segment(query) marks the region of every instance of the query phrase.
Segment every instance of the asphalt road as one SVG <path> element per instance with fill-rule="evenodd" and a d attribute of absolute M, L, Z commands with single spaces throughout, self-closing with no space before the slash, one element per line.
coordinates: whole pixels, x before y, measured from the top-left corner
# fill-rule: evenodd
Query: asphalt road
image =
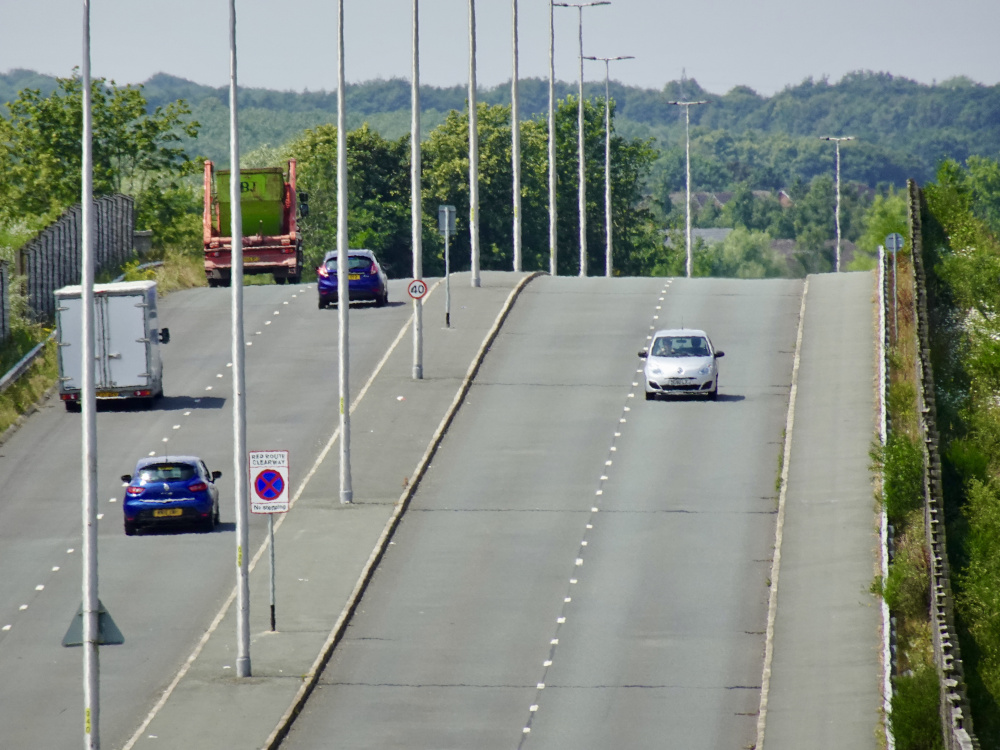
<path fill-rule="evenodd" d="M 743 748 L 754 742 L 767 616 L 767 582 L 777 509 L 775 483 L 786 411 L 802 285 L 799 281 L 769 281 L 543 278 L 529 284 L 494 345 L 334 655 L 283 747 L 294 748 L 654 748 Z M 722 350 L 719 401 L 644 402 L 637 353 L 654 328 L 683 325 L 706 328 Z"/>
<path fill-rule="evenodd" d="M 98 417 L 100 598 L 124 634 L 125 645 L 101 648 L 101 728 L 104 747 L 120 747 L 205 631 L 234 584 L 234 537 L 229 294 L 219 289 L 196 289 L 169 295 L 160 304 L 161 323 L 172 331 L 171 343 L 163 348 L 165 396 L 151 411 L 101 408 Z M 60 644 L 81 600 L 80 416 L 65 412 L 58 399 L 50 399 L 0 449 L 0 701 L 0 746 L 7 748 L 69 748 L 82 741 L 83 721 L 81 651 Z M 289 449 L 293 471 L 311 465 L 337 425 L 337 310 L 317 310 L 315 289 L 304 286 L 256 286 L 245 289 L 249 449 Z M 202 455 L 211 469 L 221 470 L 222 525 L 214 534 L 153 533 L 127 538 L 122 531 L 120 475 L 131 473 L 137 457 L 165 453 Z M 410 315 L 403 282 L 390 282 L 391 306 L 379 309 L 360 304 L 352 308 L 352 384 L 366 378 Z M 251 517 L 251 548 L 256 548 L 266 531 L 265 517 Z M 330 497 L 337 498 L 336 484 L 326 486 Z"/>

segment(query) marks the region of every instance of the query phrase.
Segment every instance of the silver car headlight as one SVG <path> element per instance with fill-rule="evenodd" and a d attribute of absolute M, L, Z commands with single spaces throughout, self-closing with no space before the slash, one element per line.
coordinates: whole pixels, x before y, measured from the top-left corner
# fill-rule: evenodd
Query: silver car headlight
<path fill-rule="evenodd" d="M 708 375 L 712 373 L 713 369 L 712 365 L 707 365 L 698 371 L 698 374 L 704 376 Z"/>
<path fill-rule="evenodd" d="M 659 376 L 663 374 L 661 370 L 658 366 L 653 366 L 649 371 L 651 375 Z"/>

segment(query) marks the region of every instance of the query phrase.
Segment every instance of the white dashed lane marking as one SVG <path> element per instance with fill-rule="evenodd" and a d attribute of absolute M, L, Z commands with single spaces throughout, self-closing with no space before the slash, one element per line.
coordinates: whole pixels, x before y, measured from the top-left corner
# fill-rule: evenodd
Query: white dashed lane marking
<path fill-rule="evenodd" d="M 13 626 L 12 622 L 0 626 L 0 632 L 9 632 Z M 36 594 L 45 591 L 45 584 L 39 584 L 34 587 Z M 29 603 L 23 603 L 18 606 L 18 611 L 25 611 L 30 607 Z M 61 566 L 56 565 L 51 567 L 51 573 L 57 573 L 61 570 Z M 110 497 L 108 502 L 113 504 L 118 502 L 118 497 Z M 97 520 L 103 520 L 105 514 L 99 512 L 96 516 Z M 181 429 L 181 424 L 176 424 L 171 426 L 174 431 Z M 75 548 L 67 548 L 66 555 L 75 553 Z M 157 450 L 148 452 L 150 457 L 157 456 Z M 192 411 L 188 410 L 182 413 L 186 417 L 191 416 Z M 221 379 L 225 376 L 221 373 L 216 373 L 216 379 Z M 226 368 L 232 368 L 233 362 L 226 362 Z M 204 390 L 212 392 L 213 386 L 209 385 Z M 162 442 L 167 443 L 171 438 L 163 437 Z M 268 320 L 264 322 L 265 326 L 271 325 L 272 321 Z M 247 341 L 246 346 L 252 346 L 253 341 Z M 297 298 L 298 294 L 291 294 L 292 299 Z M 279 311 L 274 311 L 273 316 L 280 315 Z M 194 403 L 200 403 L 201 399 L 196 398 Z M 289 301 L 283 301 L 282 305 L 288 305 Z M 257 331 L 255 335 L 261 335 L 261 331 Z"/>
<path fill-rule="evenodd" d="M 550 639 L 549 657 L 543 663 L 543 679 L 547 674 L 547 670 L 554 664 L 556 649 L 559 644 L 558 631 L 567 621 L 566 607 L 574 601 L 568 594 L 563 596 L 563 608 L 556 621 L 556 636 Z M 522 738 L 518 747 L 521 748 L 531 731 L 531 726 L 540 706 L 540 694 L 546 684 L 541 680 L 536 687 L 535 702 L 529 705 L 529 714 L 522 731 Z M 610 456 L 617 453 L 619 447 L 615 444 L 622 434 L 620 428 L 614 432 L 604 467 L 611 467 L 614 463 Z M 582 568 L 584 561 L 584 551 L 589 548 L 589 539 L 583 538 L 580 542 L 577 555 L 574 561 L 574 568 Z M 604 484 L 609 478 L 609 472 L 599 474 L 598 486 L 595 491 L 595 497 L 602 498 L 604 491 Z M 591 507 L 591 515 L 584 527 L 588 533 L 592 531 L 600 507 L 596 505 Z M 625 403 L 636 397 L 636 391 L 640 386 L 640 381 L 632 381 L 630 390 L 626 395 Z M 623 414 L 618 421 L 619 425 L 628 423 L 624 414 L 631 411 L 631 406 L 623 405 Z M 578 583 L 578 578 L 570 578 L 568 583 L 572 586 Z M 653 314 L 653 321 L 658 320 L 660 316 Z M 640 374 L 644 371 L 640 367 L 635 373 Z M 659 311 L 663 306 L 657 305 L 655 309 Z M 665 295 L 668 289 L 664 288 L 661 293 Z M 663 302 L 665 298 L 661 296 L 658 301 Z M 650 330 L 655 330 L 655 326 L 650 325 Z M 651 340 L 652 336 L 647 336 L 646 340 Z"/>

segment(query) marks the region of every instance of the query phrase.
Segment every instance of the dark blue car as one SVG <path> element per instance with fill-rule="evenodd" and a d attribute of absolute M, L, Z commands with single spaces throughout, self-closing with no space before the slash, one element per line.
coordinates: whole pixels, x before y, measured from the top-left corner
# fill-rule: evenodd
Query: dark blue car
<path fill-rule="evenodd" d="M 123 504 L 125 533 L 132 536 L 141 527 L 161 525 L 194 525 L 205 531 L 211 531 L 219 521 L 219 498 L 215 481 L 221 477 L 221 471 L 209 471 L 203 460 L 195 456 L 160 456 L 140 459 L 132 475 L 122 475 L 122 481 L 127 483 Z"/>
<path fill-rule="evenodd" d="M 373 301 L 377 307 L 388 304 L 388 288 L 387 277 L 380 266 L 372 251 L 363 249 L 350 249 L 348 253 L 348 289 L 350 301 Z M 328 251 L 324 257 L 323 264 L 317 269 L 318 287 L 318 305 L 321 309 L 338 302 L 338 251 Z"/>

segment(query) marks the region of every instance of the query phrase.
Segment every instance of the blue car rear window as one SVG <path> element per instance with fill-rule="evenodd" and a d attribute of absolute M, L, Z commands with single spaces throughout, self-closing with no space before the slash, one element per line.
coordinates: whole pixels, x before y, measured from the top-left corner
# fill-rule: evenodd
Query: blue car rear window
<path fill-rule="evenodd" d="M 349 256 L 348 261 L 348 271 L 367 270 L 372 261 L 369 258 L 361 256 Z M 337 258 L 332 258 L 327 261 L 326 266 L 327 270 L 334 273 L 337 273 Z"/>
<path fill-rule="evenodd" d="M 144 467 L 140 472 L 139 478 L 141 483 L 154 482 L 168 482 L 185 481 L 198 476 L 195 467 L 189 464 L 176 464 L 156 464 Z"/>

